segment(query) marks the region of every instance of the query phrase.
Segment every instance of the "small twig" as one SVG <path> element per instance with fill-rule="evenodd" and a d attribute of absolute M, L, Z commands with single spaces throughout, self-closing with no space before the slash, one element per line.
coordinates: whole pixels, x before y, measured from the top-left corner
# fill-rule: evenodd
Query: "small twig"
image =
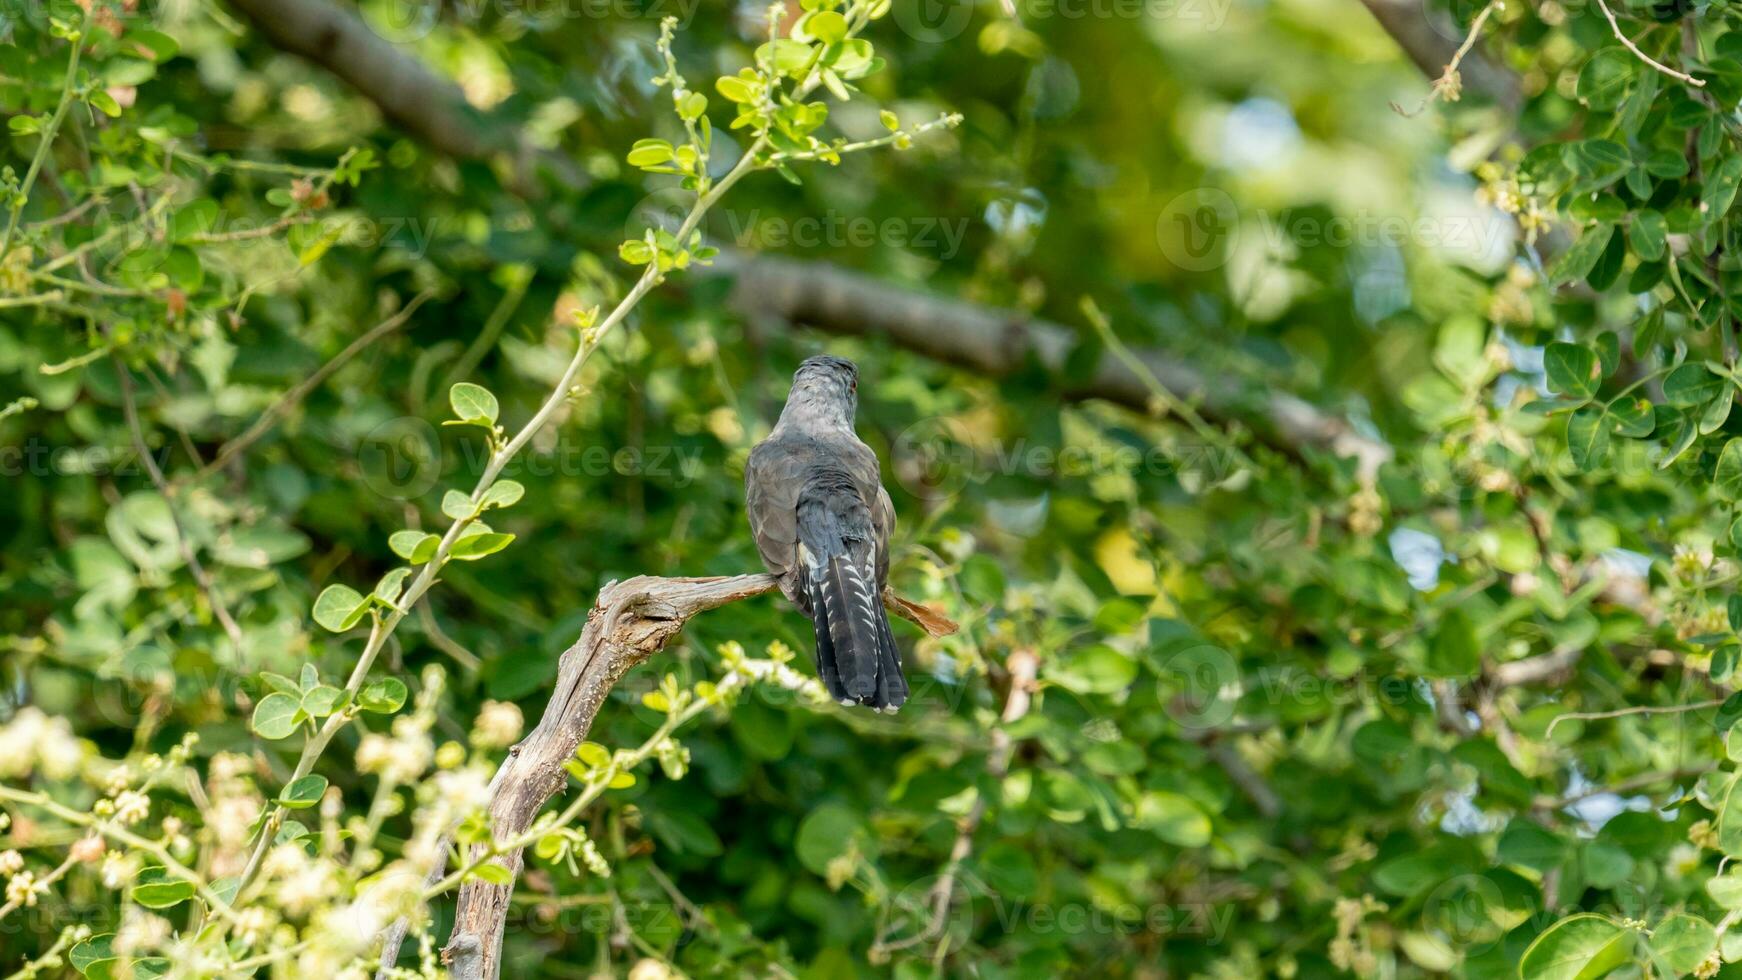
<path fill-rule="evenodd" d="M 1597 0 L 1597 4 L 1609 24 L 1616 39 L 1639 59 L 1662 74 L 1696 87 L 1704 87 L 1706 82 L 1666 66 L 1647 55 L 1629 38 L 1623 33 L 1614 14 L 1604 0 Z"/>
<path fill-rule="evenodd" d="M 1597 786 L 1563 797 L 1540 796 L 1534 803 L 1537 808 L 1547 810 L 1558 810 L 1593 797 L 1608 794 L 1621 795 L 1667 782 L 1697 777 L 1711 770 L 1711 766 L 1701 767 L 1686 767 L 1673 770 L 1642 773 L 1610 785 Z"/>
<path fill-rule="evenodd" d="M 444 632 L 428 604 L 421 604 L 418 608 L 419 623 L 430 642 L 448 655 L 470 674 L 476 674 L 481 668 L 481 662 L 477 656 L 455 641 Z"/>
<path fill-rule="evenodd" d="M 1390 103 L 1392 109 L 1403 116 L 1413 117 L 1422 113 L 1438 98 L 1453 103 L 1462 97 L 1462 79 L 1458 70 L 1464 59 L 1473 47 L 1486 20 L 1499 5 L 1499 0 L 1489 0 L 1482 10 L 1478 13 L 1464 39 L 1439 77 L 1432 81 L 1430 92 L 1414 111 L 1405 110 L 1395 102 Z"/>
<path fill-rule="evenodd" d="M 1663 706 L 1647 705 L 1635 706 L 1603 712 L 1581 712 L 1565 713 L 1557 716 L 1549 723 L 1544 733 L 1545 737 L 1550 736 L 1559 723 L 1570 720 L 1602 720 L 1634 715 L 1672 714 L 1703 710 L 1718 707 L 1725 703 L 1723 698 L 1688 704 Z"/>
<path fill-rule="evenodd" d="M 972 852 L 973 839 L 989 806 L 984 793 L 977 796 L 969 812 L 962 819 L 946 865 L 928 894 L 930 918 L 922 931 L 895 941 L 886 941 L 881 935 L 873 942 L 870 952 L 873 962 L 884 962 L 889 953 L 927 942 L 942 935 L 947 927 L 949 910 L 962 866 Z M 1006 728 L 1028 714 L 1040 660 L 1033 650 L 1017 649 L 1008 656 L 1006 665 L 1010 678 L 1010 686 L 998 728 L 991 732 L 992 746 L 987 758 L 986 769 L 995 785 L 1001 785 L 1008 773 L 1014 746 Z"/>
<path fill-rule="evenodd" d="M 288 391 L 276 402 L 244 433 L 221 446 L 215 458 L 195 474 L 194 481 L 202 481 L 220 470 L 268 432 L 312 391 L 359 353 L 381 338 L 403 326 L 418 307 L 434 295 L 426 290 L 415 297 L 400 310 L 359 337 L 303 381 Z"/>
<path fill-rule="evenodd" d="M 197 557 L 176 508 L 175 494 L 146 444 L 138 417 L 130 371 L 118 353 L 111 352 L 111 357 L 119 379 L 124 414 L 136 451 L 152 482 L 165 501 L 177 539 L 178 548 L 185 563 L 239 655 L 243 652 L 243 640 L 241 630 L 220 598 L 214 583 Z"/>

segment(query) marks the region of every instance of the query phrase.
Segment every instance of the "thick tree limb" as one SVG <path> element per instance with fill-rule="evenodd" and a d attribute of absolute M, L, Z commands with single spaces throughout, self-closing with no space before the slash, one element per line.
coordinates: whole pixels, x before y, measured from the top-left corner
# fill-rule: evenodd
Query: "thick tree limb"
<path fill-rule="evenodd" d="M 505 159 L 509 169 L 508 183 L 519 193 L 537 193 L 542 171 L 559 183 L 574 185 L 582 181 L 581 173 L 569 159 L 534 147 L 517 128 L 471 108 L 457 85 L 372 30 L 353 12 L 321 0 L 229 0 L 275 47 L 304 57 L 334 74 L 371 100 L 390 121 L 418 141 L 451 157 L 468 160 Z"/>
<path fill-rule="evenodd" d="M 1059 372 L 1076 341 L 1072 330 L 1017 314 L 894 287 L 887 283 L 826 264 L 775 258 L 742 256 L 720 265 L 739 275 L 738 304 L 763 318 L 806 324 L 834 333 L 875 334 L 901 346 L 970 370 L 1001 376 L 1017 370 L 1031 351 L 1050 371 Z M 485 160 L 507 157 L 511 166 L 509 187 L 521 194 L 536 193 L 543 177 L 573 188 L 584 181 L 578 170 L 554 154 L 533 150 L 511 124 L 469 108 L 457 84 L 433 72 L 410 53 L 380 38 L 354 14 L 325 0 L 230 0 L 275 46 L 304 57 L 339 76 L 380 107 L 386 117 L 426 145 L 460 159 Z M 1288 394 L 1267 390 L 1254 395 L 1164 353 L 1138 351 L 1139 356 L 1176 398 L 1201 405 L 1213 422 L 1243 421 L 1278 448 L 1308 447 L 1358 458 L 1366 469 L 1390 457 L 1387 445 L 1356 433 L 1348 423 Z M 1069 398 L 1102 398 L 1146 412 L 1152 399 L 1140 377 L 1106 355 L 1090 379 L 1066 387 Z"/>
<path fill-rule="evenodd" d="M 718 265 L 737 276 L 733 303 L 751 315 L 773 316 L 832 332 L 879 337 L 902 347 L 989 377 L 1002 377 L 1020 370 L 1031 355 L 1050 371 L 1061 374 L 1077 340 L 1075 332 L 1059 324 L 901 288 L 826 264 L 768 256 L 749 258 L 725 256 Z M 1163 386 L 1214 422 L 1243 421 L 1271 444 L 1292 453 L 1305 446 L 1359 459 L 1364 469 L 1375 468 L 1392 456 L 1390 447 L 1296 397 L 1270 388 L 1255 390 L 1223 376 L 1212 380 L 1187 363 L 1154 350 L 1133 352 Z M 1086 378 L 1063 384 L 1064 396 L 1079 399 L 1098 398 L 1147 412 L 1153 398 L 1144 378 L 1110 353 L 1104 353 Z"/>
<path fill-rule="evenodd" d="M 527 831 L 548 800 L 569 782 L 564 766 L 586 736 L 597 713 L 613 686 L 628 670 L 664 648 L 690 618 L 701 612 L 775 590 L 775 579 L 765 574 L 708 578 L 667 578 L 640 576 L 606 585 L 601 591 L 579 639 L 561 656 L 556 684 L 539 723 L 529 735 L 513 747 L 491 783 L 490 825 L 497 840 L 509 840 Z M 480 980 L 499 976 L 503 934 L 512 888 L 473 880 L 461 885 L 453 928 L 443 955 L 456 980 Z M 913 619 L 930 632 L 941 622 L 953 630 L 954 625 L 931 612 L 931 626 L 910 614 L 911 603 L 895 601 L 891 592 L 884 599 L 892 612 Z M 517 877 L 523 861 L 518 849 L 497 859 Z"/>

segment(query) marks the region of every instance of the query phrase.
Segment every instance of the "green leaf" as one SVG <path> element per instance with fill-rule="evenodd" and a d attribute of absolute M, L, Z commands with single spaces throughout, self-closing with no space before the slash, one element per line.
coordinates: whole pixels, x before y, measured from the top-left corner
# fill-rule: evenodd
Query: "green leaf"
<path fill-rule="evenodd" d="M 1656 261 L 1664 256 L 1667 237 L 1667 226 L 1662 214 L 1655 211 L 1641 211 L 1634 214 L 1629 230 L 1629 241 L 1635 253 L 1647 261 Z"/>
<path fill-rule="evenodd" d="M 1567 424 L 1567 446 L 1574 463 L 1581 471 L 1589 472 L 1602 466 L 1607 461 L 1611 438 L 1611 428 L 1606 413 L 1599 409 L 1587 406 L 1569 416 Z"/>
<path fill-rule="evenodd" d="M 1544 353 L 1544 366 L 1550 390 L 1577 399 L 1590 399 L 1596 392 L 1600 380 L 1598 356 L 1586 346 L 1563 342 L 1555 342 L 1548 345 Z"/>
<path fill-rule="evenodd" d="M 114 933 L 97 935 L 75 945 L 68 953 L 69 964 L 81 974 L 88 976 L 93 965 L 106 961 L 111 961 L 117 958 L 114 948 Z"/>
<path fill-rule="evenodd" d="M 831 10 L 813 12 L 801 22 L 804 31 L 818 40 L 830 44 L 842 41 L 847 37 L 848 25 L 844 15 Z"/>
<path fill-rule="evenodd" d="M 514 540 L 516 536 L 510 533 L 487 532 L 463 537 L 457 540 L 450 552 L 451 557 L 461 560 L 476 560 L 501 550 Z"/>
<path fill-rule="evenodd" d="M 494 395 L 486 389 L 478 385 L 467 382 L 460 382 L 451 387 L 449 397 L 451 406 L 457 418 L 468 422 L 483 421 L 492 425 L 496 422 L 499 411 L 499 405 Z"/>
<path fill-rule="evenodd" d="M 1653 956 L 1666 968 L 1669 975 L 1691 974 L 1717 946 L 1717 935 L 1713 926 L 1705 920 L 1692 915 L 1679 913 L 1668 916 L 1653 929 L 1649 944 Z"/>
<path fill-rule="evenodd" d="M 309 774 L 295 780 L 285 787 L 277 801 L 287 808 L 300 809 L 311 807 L 319 802 L 329 783 L 325 777 L 317 774 Z"/>
<path fill-rule="evenodd" d="M 1655 417 L 1651 402 L 1647 399 L 1636 396 L 1624 396 L 1611 403 L 1608 407 L 1608 415 L 1615 422 L 1617 434 L 1631 438 L 1644 438 L 1651 435 L 1655 428 Z"/>
<path fill-rule="evenodd" d="M 1107 645 L 1098 644 L 1068 652 L 1046 664 L 1045 677 L 1078 694 L 1105 694 L 1125 690 L 1137 678 L 1138 664 L 1134 659 Z"/>
<path fill-rule="evenodd" d="M 301 696 L 300 709 L 312 717 L 326 717 L 334 711 L 343 696 L 343 692 L 339 689 L 328 685 L 316 685 Z"/>
<path fill-rule="evenodd" d="M 1729 910 L 1742 909 L 1742 875 L 1731 872 L 1722 875 L 1718 875 L 1708 879 L 1705 885 L 1706 891 L 1720 907 Z"/>
<path fill-rule="evenodd" d="M 1606 917 L 1590 913 L 1580 913 L 1561 920 L 1548 928 L 1527 948 L 1519 964 L 1519 976 L 1524 980 L 1594 980 L 1626 963 L 1630 959 L 1634 934 Z"/>
<path fill-rule="evenodd" d="M 1497 843 L 1497 853 L 1501 862 L 1519 865 L 1544 873 L 1558 866 L 1566 859 L 1568 851 L 1566 841 L 1527 818 L 1518 817 L 1511 820 Z"/>
<path fill-rule="evenodd" d="M 389 605 L 396 605 L 402 592 L 405 580 L 411 573 L 411 569 L 407 567 L 398 567 L 385 574 L 371 593 L 371 597 L 379 600 Z"/>
<path fill-rule="evenodd" d="M 1742 183 L 1742 155 L 1730 154 L 1725 156 L 1706 177 L 1701 191 L 1701 202 L 1704 222 L 1713 223 L 1725 218 L 1735 199 L 1739 183 Z"/>
<path fill-rule="evenodd" d="M 1685 363 L 1673 369 L 1663 382 L 1664 398 L 1672 405 L 1679 407 L 1691 407 L 1705 404 L 1723 390 L 1725 384 L 1723 379 L 1714 374 L 1702 363 Z"/>
<path fill-rule="evenodd" d="M 1738 786 L 1742 784 L 1742 779 L 1732 778 L 1722 797 L 1718 810 L 1715 826 L 1719 851 L 1733 858 L 1742 856 L 1742 795 L 1738 795 Z"/>
<path fill-rule="evenodd" d="M 1604 253 L 1614 232 L 1614 225 L 1606 223 L 1599 223 L 1584 231 L 1581 235 L 1560 257 L 1548 271 L 1551 281 L 1558 286 L 1586 277 L 1590 273 Z"/>
<path fill-rule="evenodd" d="M 440 543 L 440 537 L 434 534 L 416 531 L 405 530 L 393 533 L 389 539 L 389 547 L 393 552 L 414 565 L 425 564 L 435 555 Z"/>
<path fill-rule="evenodd" d="M 166 868 L 159 866 L 150 866 L 140 869 L 130 894 L 133 901 L 142 906 L 152 909 L 164 909 L 173 907 L 193 897 L 196 892 L 194 883 L 172 875 Z"/>
<path fill-rule="evenodd" d="M 1624 236 L 1613 233 L 1598 260 L 1586 277 L 1587 284 L 1594 290 L 1600 292 L 1606 290 L 1616 282 L 1625 263 L 1626 247 Z"/>
<path fill-rule="evenodd" d="M 1432 676 L 1447 677 L 1473 677 L 1480 669 L 1481 646 L 1475 625 L 1462 610 L 1454 608 L 1444 614 L 1435 632 L 1428 656 L 1428 671 Z"/>
<path fill-rule="evenodd" d="M 382 714 L 390 714 L 399 710 L 406 702 L 408 691 L 405 684 L 398 679 L 390 677 L 371 682 L 362 688 L 358 695 L 357 704 L 362 710 Z"/>
<path fill-rule="evenodd" d="M 662 807 L 655 810 L 644 810 L 644 818 L 648 827 L 656 838 L 676 852 L 708 857 L 722 855 L 725 850 L 723 842 L 702 815 L 692 810 Z"/>
<path fill-rule="evenodd" d="M 473 516 L 476 511 L 469 494 L 459 490 L 450 489 L 444 493 L 441 508 L 443 514 L 451 519 L 460 520 Z"/>
<path fill-rule="evenodd" d="M 355 626 L 368 609 L 365 598 L 355 590 L 345 585 L 332 585 L 323 590 L 314 603 L 313 617 L 318 624 L 332 632 L 343 632 Z"/>
<path fill-rule="evenodd" d="M 859 814 L 839 803 L 826 803 L 812 810 L 800 823 L 794 842 L 794 850 L 802 865 L 817 875 L 826 875 L 831 861 L 847 852 L 856 840 L 868 845 L 872 842 Z"/>
<path fill-rule="evenodd" d="M 1205 812 L 1189 797 L 1177 793 L 1161 791 L 1148 791 L 1139 796 L 1132 815 L 1132 824 L 1157 835 L 1164 841 L 1181 847 L 1194 848 L 1206 846 L 1212 838 L 1212 824 Z"/>
<path fill-rule="evenodd" d="M 300 699 L 284 693 L 271 693 L 258 702 L 252 716 L 252 727 L 256 734 L 271 741 L 289 737 L 295 730 L 298 722 L 301 705 Z"/>
<path fill-rule="evenodd" d="M 654 166 L 665 163 L 673 159 L 674 149 L 670 143 L 662 139 L 649 139 L 638 140 L 627 155 L 627 162 L 633 166 L 642 167 Z"/>
<path fill-rule="evenodd" d="M 716 89 L 724 97 L 734 103 L 747 104 L 755 102 L 758 97 L 758 91 L 752 82 L 738 76 L 722 76 L 716 80 Z"/>
<path fill-rule="evenodd" d="M 524 496 L 525 487 L 517 481 L 504 479 L 494 483 L 486 492 L 480 503 L 480 509 L 497 508 L 506 508 L 517 502 Z"/>
<path fill-rule="evenodd" d="M 1732 501 L 1742 499 L 1742 437 L 1730 439 L 1723 447 L 1718 460 L 1714 476 L 1713 489 L 1723 498 Z"/>
<path fill-rule="evenodd" d="M 1576 95 L 1595 111 L 1608 112 L 1620 107 L 1636 65 L 1627 53 L 1616 47 L 1603 47 L 1594 54 L 1581 71 L 1576 84 Z"/>

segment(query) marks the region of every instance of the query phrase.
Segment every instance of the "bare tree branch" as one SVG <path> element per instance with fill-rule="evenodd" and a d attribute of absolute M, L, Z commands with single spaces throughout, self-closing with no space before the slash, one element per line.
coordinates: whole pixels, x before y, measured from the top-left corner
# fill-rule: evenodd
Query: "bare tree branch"
<path fill-rule="evenodd" d="M 600 593 L 579 639 L 561 656 L 556 684 L 539 723 L 527 737 L 511 749 L 491 784 L 490 824 L 496 841 L 509 841 L 526 832 L 548 800 L 568 783 L 565 765 L 586 736 L 597 713 L 613 686 L 628 670 L 664 648 L 690 618 L 701 612 L 772 591 L 776 581 L 768 574 L 708 578 L 666 578 L 642 576 L 608 584 Z M 494 978 L 499 975 L 502 940 L 512 888 L 470 879 L 460 887 L 453 929 L 443 955 L 455 978 Z M 520 850 L 500 854 L 497 860 L 517 877 L 523 861 Z M 381 959 L 385 967 L 397 956 L 400 933 L 394 934 Z M 909 604 L 898 605 L 887 592 L 884 600 L 892 612 L 910 619 Z"/>
<path fill-rule="evenodd" d="M 806 324 L 834 333 L 876 334 L 898 345 L 958 366 L 998 376 L 1015 372 L 1031 352 L 1050 370 L 1058 374 L 1076 341 L 1072 330 L 1017 314 L 893 287 L 887 283 L 833 266 L 779 258 L 742 256 L 719 265 L 739 275 L 738 303 L 765 317 Z M 323 0 L 229 0 L 276 46 L 304 57 L 348 82 L 412 137 L 452 157 L 476 160 L 510 158 L 509 188 L 524 195 L 538 192 L 543 177 L 574 189 L 585 181 L 581 172 L 553 154 L 532 149 L 512 124 L 468 107 L 458 85 L 424 66 L 415 56 L 375 35 L 355 14 Z M 1138 350 L 1137 355 L 1179 400 L 1201 405 L 1205 416 L 1217 422 L 1243 421 L 1274 446 L 1291 451 L 1303 446 L 1359 458 L 1365 467 L 1390 458 L 1389 446 L 1356 433 L 1348 423 L 1298 398 L 1268 389 L 1251 398 L 1222 377 L 1211 383 L 1199 369 L 1160 352 Z M 1101 398 L 1146 412 L 1152 400 L 1140 376 L 1107 355 L 1090 378 L 1066 388 L 1070 398 Z"/>
<path fill-rule="evenodd" d="M 558 183 L 574 185 L 582 181 L 581 173 L 568 158 L 535 148 L 518 129 L 471 107 L 458 86 L 368 27 L 355 13 L 322 0 L 229 0 L 275 46 L 316 63 L 364 94 L 387 118 L 413 138 L 451 157 L 470 160 L 505 158 L 509 171 L 508 184 L 519 193 L 537 193 L 546 174 Z"/>
<path fill-rule="evenodd" d="M 994 310 L 971 303 L 907 290 L 823 263 L 768 256 L 753 259 L 723 256 L 719 266 L 737 276 L 733 302 L 747 312 L 776 317 L 832 332 L 877 337 L 925 355 L 996 379 L 1021 370 L 1031 356 L 1050 371 L 1061 375 L 1078 339 L 1070 328 L 1016 312 Z M 1222 376 L 1212 381 L 1192 365 L 1157 351 L 1134 351 L 1145 368 L 1180 400 L 1193 404 L 1211 421 L 1248 423 L 1266 442 L 1293 455 L 1305 446 L 1359 459 L 1364 467 L 1376 467 L 1391 457 L 1390 446 L 1357 432 L 1348 422 L 1323 412 L 1303 400 L 1270 387 L 1259 390 Z M 1103 354 L 1087 377 L 1063 383 L 1064 396 L 1077 399 L 1099 398 L 1145 412 L 1154 400 L 1144 377 L 1110 352 Z"/>

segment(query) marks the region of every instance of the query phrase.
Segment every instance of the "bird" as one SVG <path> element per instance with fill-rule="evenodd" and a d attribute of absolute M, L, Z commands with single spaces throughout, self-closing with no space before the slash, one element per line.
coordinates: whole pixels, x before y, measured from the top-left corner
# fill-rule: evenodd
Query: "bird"
<path fill-rule="evenodd" d="M 859 371 L 851 360 L 822 354 L 805 359 L 796 370 L 783 411 L 768 437 L 753 448 L 745 465 L 746 509 L 756 548 L 782 592 L 810 618 L 814 626 L 817 675 L 832 697 L 841 704 L 895 712 L 910 694 L 889 619 L 882 600 L 889 569 L 889 541 L 895 526 L 895 508 L 881 481 L 878 457 L 854 432 Z"/>

